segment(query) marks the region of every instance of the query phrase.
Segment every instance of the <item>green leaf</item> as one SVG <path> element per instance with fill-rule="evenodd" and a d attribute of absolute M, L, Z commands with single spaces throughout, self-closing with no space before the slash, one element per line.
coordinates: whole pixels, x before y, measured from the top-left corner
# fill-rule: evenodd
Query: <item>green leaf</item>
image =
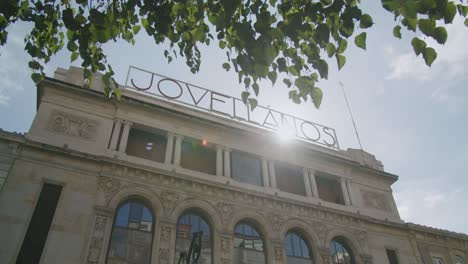
<path fill-rule="evenodd" d="M 437 27 L 434 32 L 433 37 L 439 44 L 444 44 L 446 42 L 448 35 L 446 29 L 443 27 Z"/>
<path fill-rule="evenodd" d="M 355 38 L 355 42 L 356 46 L 364 50 L 366 50 L 366 32 L 362 32 L 362 33 L 356 36 Z"/>
<path fill-rule="evenodd" d="M 336 57 L 339 70 L 345 65 L 346 61 L 346 57 L 342 55 L 338 54 L 337 53 Z"/>
<path fill-rule="evenodd" d="M 231 66 L 230 65 L 229 63 L 223 63 L 222 66 L 222 68 L 226 70 L 227 71 L 229 71 Z"/>
<path fill-rule="evenodd" d="M 34 60 L 33 60 L 29 62 L 28 65 L 31 69 L 38 70 L 41 68 L 42 68 L 42 67 L 39 62 L 38 62 Z"/>
<path fill-rule="evenodd" d="M 366 14 L 365 14 L 361 17 L 360 22 L 360 28 L 366 29 L 367 28 L 371 27 L 373 24 L 372 17 L 370 15 Z"/>
<path fill-rule="evenodd" d="M 434 8 L 438 5 L 437 4 L 434 0 L 422 0 L 421 3 L 422 7 L 426 10 L 429 10 Z"/>
<path fill-rule="evenodd" d="M 242 102 L 243 100 L 244 104 L 247 104 L 247 100 L 250 95 L 250 93 L 246 91 L 243 91 L 241 94 Z"/>
<path fill-rule="evenodd" d="M 457 10 L 456 6 L 454 2 L 448 2 L 445 7 L 444 11 L 443 12 L 444 20 L 446 24 L 448 23 L 452 23 L 453 20 L 457 12 Z"/>
<path fill-rule="evenodd" d="M 251 111 L 252 111 L 256 108 L 258 104 L 257 100 L 253 98 L 249 98 L 248 100 L 250 107 Z"/>
<path fill-rule="evenodd" d="M 464 22 L 465 26 L 467 26 L 468 28 L 468 18 L 467 19 L 466 18 Z"/>
<path fill-rule="evenodd" d="M 313 103 L 316 108 L 319 109 L 320 106 L 322 101 L 323 95 L 323 93 L 321 89 L 317 87 L 314 87 L 311 94 Z"/>
<path fill-rule="evenodd" d="M 409 18 L 405 18 L 402 20 L 402 24 L 407 27 L 408 30 L 416 31 L 416 29 L 418 24 L 418 20 L 416 17 L 415 19 Z"/>
<path fill-rule="evenodd" d="M 347 40 L 345 39 L 341 39 L 339 42 L 339 44 L 338 48 L 336 52 L 337 54 L 341 54 L 346 50 L 347 46 Z"/>
<path fill-rule="evenodd" d="M 226 47 L 226 42 L 221 40 L 219 42 L 219 46 L 222 50 L 223 49 Z"/>
<path fill-rule="evenodd" d="M 398 25 L 393 28 L 393 33 L 394 37 L 401 39 L 402 35 L 401 34 L 401 26 Z"/>
<path fill-rule="evenodd" d="M 132 29 L 133 34 L 135 35 L 141 30 L 141 26 L 139 25 L 135 25 Z"/>
<path fill-rule="evenodd" d="M 251 79 L 250 78 L 244 78 L 244 84 L 247 89 L 250 85 L 251 81 Z"/>
<path fill-rule="evenodd" d="M 329 57 L 332 57 L 336 51 L 336 46 L 335 48 L 334 44 L 330 43 L 328 43 L 326 47 L 326 50 Z"/>
<path fill-rule="evenodd" d="M 287 78 L 284 78 L 283 81 L 287 86 L 289 89 L 292 85 L 291 81 Z"/>
<path fill-rule="evenodd" d="M 259 92 L 259 85 L 256 83 L 255 82 L 252 86 L 253 89 L 256 96 L 258 96 Z"/>
<path fill-rule="evenodd" d="M 275 71 L 270 72 L 268 74 L 268 78 L 271 80 L 272 84 L 273 85 L 274 85 L 277 79 L 277 72 Z"/>
<path fill-rule="evenodd" d="M 427 36 L 432 36 L 434 32 L 436 24 L 434 19 L 419 19 L 418 24 L 419 29 Z"/>
<path fill-rule="evenodd" d="M 302 91 L 306 91 L 311 90 L 314 86 L 315 82 L 314 81 L 311 77 L 302 76 L 298 78 L 297 78 L 294 83 L 297 88 L 302 92 Z"/>
<path fill-rule="evenodd" d="M 466 17 L 468 14 L 468 6 L 464 6 L 463 4 L 458 4 L 457 7 L 459 14 L 463 16 L 464 17 Z"/>
<path fill-rule="evenodd" d="M 33 73 L 31 76 L 31 77 L 35 84 L 37 84 L 44 79 L 44 76 L 42 74 L 38 73 Z"/>
<path fill-rule="evenodd" d="M 418 55 L 422 53 L 425 49 L 426 47 L 426 43 L 422 40 L 418 39 L 420 38 L 414 37 L 411 43 L 413 47 L 415 54 Z"/>
<path fill-rule="evenodd" d="M 318 70 L 321 77 L 325 79 L 329 78 L 328 77 L 328 66 L 327 62 L 323 60 L 319 60 L 318 66 L 317 69 Z"/>
<path fill-rule="evenodd" d="M 328 43 L 329 39 L 330 32 L 329 27 L 325 24 L 319 24 L 316 29 L 317 34 L 319 42 L 320 41 L 324 41 L 322 42 Z"/>
<path fill-rule="evenodd" d="M 431 66 L 434 61 L 437 57 L 437 53 L 436 52 L 433 48 L 429 47 L 427 48 L 425 48 L 423 52 L 423 56 L 426 63 L 426 65 Z"/>
<path fill-rule="evenodd" d="M 73 62 L 74 61 L 78 58 L 79 54 L 78 52 L 73 52 L 71 55 L 71 62 Z"/>

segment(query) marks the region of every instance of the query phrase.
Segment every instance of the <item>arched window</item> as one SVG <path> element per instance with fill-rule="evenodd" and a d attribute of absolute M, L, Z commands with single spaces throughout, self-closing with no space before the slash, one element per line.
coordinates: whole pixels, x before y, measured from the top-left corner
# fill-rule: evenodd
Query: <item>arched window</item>
<path fill-rule="evenodd" d="M 264 245 L 263 238 L 254 226 L 249 223 L 245 222 L 241 222 L 236 225 L 234 232 L 234 242 L 235 250 L 234 263 L 253 264 L 261 263 L 265 263 Z"/>
<path fill-rule="evenodd" d="M 330 246 L 330 250 L 332 261 L 333 264 L 355 264 L 354 258 L 351 250 L 343 238 L 337 237 L 332 240 Z"/>
<path fill-rule="evenodd" d="M 308 244 L 302 236 L 296 232 L 292 231 L 287 233 L 285 239 L 285 247 L 287 259 L 287 263 L 302 264 L 308 264 L 312 263 L 312 256 L 311 256 Z"/>
<path fill-rule="evenodd" d="M 178 221 L 177 228 L 176 251 L 176 263 L 178 263 L 180 256 L 182 252 L 188 253 L 193 236 L 194 233 L 201 231 L 203 232 L 202 237 L 202 245 L 201 254 L 197 264 L 212 264 L 212 234 L 211 229 L 209 225 L 205 220 L 205 219 L 195 212 L 187 212 L 180 217 Z"/>
<path fill-rule="evenodd" d="M 464 264 L 463 258 L 457 255 L 456 258 L 456 264 Z"/>
<path fill-rule="evenodd" d="M 129 200 L 122 203 L 118 208 L 114 220 L 107 258 L 107 264 L 112 264 L 116 263 L 120 264 L 133 263 L 143 264 L 150 263 L 154 223 L 154 217 L 152 211 L 143 203 L 137 200 Z"/>

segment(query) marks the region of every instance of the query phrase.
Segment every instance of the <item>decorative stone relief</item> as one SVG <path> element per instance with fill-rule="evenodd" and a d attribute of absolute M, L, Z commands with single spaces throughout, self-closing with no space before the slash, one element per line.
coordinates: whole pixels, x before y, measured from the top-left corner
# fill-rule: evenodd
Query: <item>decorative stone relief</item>
<path fill-rule="evenodd" d="M 367 233 L 364 231 L 358 230 L 357 229 L 354 233 L 358 240 L 361 246 L 361 247 L 366 248 L 367 246 Z"/>
<path fill-rule="evenodd" d="M 223 202 L 218 202 L 216 207 L 218 211 L 222 217 L 223 222 L 226 223 L 231 219 L 233 212 L 233 205 Z"/>
<path fill-rule="evenodd" d="M 99 187 L 103 190 L 104 194 L 105 194 L 106 200 L 109 200 L 120 188 L 122 184 L 120 180 L 114 178 L 102 176 L 101 175 L 98 179 L 98 183 Z"/>
<path fill-rule="evenodd" d="M 159 251 L 159 263 L 164 264 L 170 263 L 169 262 L 169 260 L 170 250 L 166 248 L 160 248 Z"/>
<path fill-rule="evenodd" d="M 385 211 L 391 211 L 391 209 L 389 204 L 384 194 L 375 192 L 373 191 L 361 190 L 361 193 L 365 206 Z"/>
<path fill-rule="evenodd" d="M 362 263 L 365 264 L 373 264 L 372 257 L 372 255 L 362 254 L 361 255 Z"/>
<path fill-rule="evenodd" d="M 274 251 L 274 257 L 276 261 L 282 263 L 284 255 L 284 245 L 283 247 L 282 243 L 276 242 L 277 243 L 273 243 Z"/>
<path fill-rule="evenodd" d="M 104 238 L 106 227 L 109 221 L 109 217 L 104 215 L 97 215 L 96 218 L 90 244 L 90 246 L 87 259 L 87 263 L 89 264 L 98 263 L 100 258 L 104 240 Z"/>
<path fill-rule="evenodd" d="M 231 240 L 233 240 L 229 237 L 221 236 L 221 241 L 220 245 L 221 251 L 222 256 L 225 257 L 230 256 L 231 252 Z"/>
<path fill-rule="evenodd" d="M 272 225 L 273 230 L 278 231 L 280 230 L 281 226 L 284 221 L 284 220 L 281 216 L 276 214 L 271 214 L 273 215 L 270 215 L 269 219 Z"/>
<path fill-rule="evenodd" d="M 161 240 L 164 241 L 170 241 L 171 238 L 172 228 L 167 226 L 163 226 L 165 227 L 162 227 L 161 234 Z"/>
<path fill-rule="evenodd" d="M 98 122 L 87 118 L 81 117 L 71 114 L 56 110 L 55 109 L 52 113 L 48 123 L 48 129 L 55 132 L 66 135 L 78 137 L 88 140 L 94 140 L 95 138 L 98 126 Z"/>
<path fill-rule="evenodd" d="M 325 242 L 327 230 L 327 226 L 323 223 L 318 221 L 313 221 L 312 224 L 312 226 L 320 240 L 320 241 Z"/>
<path fill-rule="evenodd" d="M 167 212 L 170 212 L 178 202 L 181 198 L 180 197 L 177 193 L 169 191 L 162 191 L 161 194 L 161 198 L 163 206 L 166 208 Z"/>
<path fill-rule="evenodd" d="M 320 248 L 319 250 L 319 254 L 322 264 L 330 264 L 331 262 L 330 249 L 328 248 Z"/>

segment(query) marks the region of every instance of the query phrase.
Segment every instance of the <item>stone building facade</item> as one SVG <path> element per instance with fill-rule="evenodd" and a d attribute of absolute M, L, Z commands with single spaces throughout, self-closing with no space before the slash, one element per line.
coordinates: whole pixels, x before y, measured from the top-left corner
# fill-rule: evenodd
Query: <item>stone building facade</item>
<path fill-rule="evenodd" d="M 337 150 L 293 140 L 285 144 L 279 143 L 273 133 L 169 101 L 152 98 L 131 90 L 125 90 L 121 101 L 110 101 L 104 96 L 99 78 L 88 88 L 84 88 L 81 71 L 73 67 L 68 70 L 59 69 L 53 78 L 48 78 L 38 84 L 37 113 L 30 130 L 25 134 L 0 131 L 0 263 L 177 263 L 180 253 L 196 224 L 204 233 L 203 263 L 320 263 L 393 264 L 468 263 L 468 235 L 461 234 L 403 222 L 400 218 L 390 187 L 399 177 L 383 170 L 383 164 L 372 155 L 359 150 Z M 52 207 L 51 226 L 45 229 L 34 221 L 41 213 L 40 205 Z M 54 205 L 45 198 L 48 186 L 59 188 Z M 126 226 L 118 237 L 120 210 L 141 210 L 122 215 Z M 256 181 L 244 176 L 247 167 L 256 172 Z M 42 245 L 30 244 L 41 236 L 45 238 Z M 136 229 L 132 229 L 133 217 L 139 221 Z M 45 235 L 34 228 L 46 230 Z M 145 136 L 152 139 L 140 142 Z"/>

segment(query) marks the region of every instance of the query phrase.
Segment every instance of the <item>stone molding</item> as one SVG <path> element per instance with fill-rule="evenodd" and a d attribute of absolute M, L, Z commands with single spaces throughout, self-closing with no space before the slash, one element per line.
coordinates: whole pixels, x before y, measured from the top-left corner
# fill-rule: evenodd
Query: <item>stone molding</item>
<path fill-rule="evenodd" d="M 371 208 L 389 212 L 393 211 L 392 210 L 388 200 L 385 194 L 367 190 L 361 190 L 361 195 L 365 206 Z"/>

